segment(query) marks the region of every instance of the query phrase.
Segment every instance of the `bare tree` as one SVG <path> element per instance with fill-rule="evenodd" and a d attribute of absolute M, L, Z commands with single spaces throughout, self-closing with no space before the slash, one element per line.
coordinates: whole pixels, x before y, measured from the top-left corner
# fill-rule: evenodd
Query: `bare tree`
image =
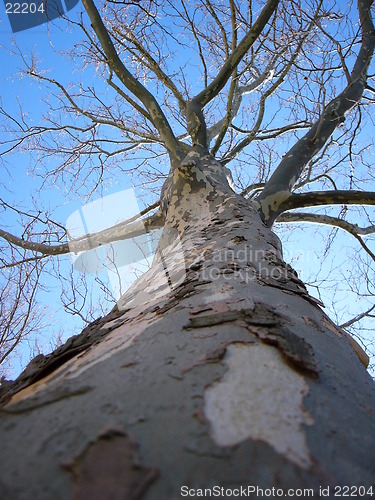
<path fill-rule="evenodd" d="M 49 498 L 53 495 L 104 498 L 175 498 L 182 493 L 181 487 L 236 487 L 250 483 L 263 488 L 311 488 L 318 497 L 320 487 L 335 488 L 349 484 L 369 496 L 374 475 L 375 389 L 366 369 L 369 357 L 345 329 L 373 316 L 372 268 L 375 255 L 367 238 L 375 227 L 370 211 L 375 202 L 375 193 L 368 189 L 373 179 L 368 151 L 373 139 L 365 131 L 372 121 L 367 107 L 372 104 L 371 65 L 375 42 L 370 0 L 343 7 L 322 1 L 214 2 L 210 0 L 168 2 L 107 2 L 99 8 L 90 0 L 82 0 L 86 14 L 70 24 L 86 38 L 68 52 L 86 72 L 93 64 L 100 78 L 87 84 L 87 72 L 80 82 L 59 81 L 20 51 L 26 73 L 46 88 L 50 106 L 40 127 L 30 124 L 25 116 L 18 121 L 3 109 L 11 136 L 3 144 L 5 156 L 18 148 L 31 148 L 38 167 L 58 153 L 61 162 L 46 172 L 46 179 L 74 181 L 76 192 L 99 190 L 111 172 L 131 171 L 135 182 L 159 190 L 157 203 L 107 229 L 67 241 L 68 230 L 48 219 L 47 229 L 37 237 L 29 230 L 24 238 L 2 229 L 0 236 L 12 247 L 26 252 L 18 265 L 72 252 L 80 252 L 141 235 L 146 229 L 164 228 L 151 268 L 134 283 L 108 315 L 94 322 L 49 355 L 36 358 L 15 381 L 4 386 L 2 424 L 7 431 L 1 448 L 7 458 L 2 487 L 8 496 Z M 337 325 L 321 310 L 322 302 L 312 296 L 291 266 L 284 261 L 281 242 L 271 227 L 276 224 L 288 226 L 301 223 L 332 227 L 322 255 L 332 249 L 339 230 L 349 233 L 361 254 L 358 267 L 363 275 L 355 286 L 349 272 L 345 279 L 352 290 L 366 298 L 365 310 Z M 66 305 L 82 313 L 75 297 Z M 18 471 L 23 470 L 22 480 L 13 481 Z"/>

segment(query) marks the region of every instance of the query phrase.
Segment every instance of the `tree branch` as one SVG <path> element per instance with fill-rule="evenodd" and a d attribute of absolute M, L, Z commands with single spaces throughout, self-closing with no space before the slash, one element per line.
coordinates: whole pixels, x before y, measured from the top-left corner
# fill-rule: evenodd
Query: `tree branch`
<path fill-rule="evenodd" d="M 292 194 L 284 201 L 279 205 L 278 214 L 279 214 L 287 210 L 312 206 L 317 206 L 337 204 L 342 205 L 375 205 L 375 192 L 351 190 L 330 190 L 328 191 L 313 191 L 305 193 L 296 194 Z"/>
<path fill-rule="evenodd" d="M 302 222 L 308 222 L 327 225 L 334 226 L 338 227 L 345 230 L 351 234 L 355 234 L 359 236 L 366 236 L 375 233 L 375 224 L 367 227 L 361 227 L 356 224 L 351 223 L 343 219 L 336 217 L 330 216 L 323 214 L 318 214 L 302 212 L 288 212 L 279 215 L 274 223 Z"/>
<path fill-rule="evenodd" d="M 217 137 L 214 145 L 211 150 L 211 154 L 215 156 L 221 145 L 226 133 L 229 126 L 232 120 L 232 108 L 236 90 L 237 86 L 237 68 L 235 68 L 231 76 L 231 82 L 228 94 L 226 114 L 223 120 L 222 126 L 220 131 Z M 235 6 L 232 0 L 230 3 L 231 14 L 232 36 L 232 53 L 236 50 L 237 42 L 237 25 L 235 11 Z"/>
<path fill-rule="evenodd" d="M 224 128 L 231 125 L 236 129 L 232 124 L 233 120 L 237 115 L 241 106 L 243 96 L 252 92 L 253 92 L 273 77 L 273 73 L 272 69 L 274 62 L 273 60 L 267 67 L 261 75 L 249 84 L 241 86 L 236 85 L 234 88 L 234 94 L 232 100 L 228 102 L 227 112 L 226 116 L 221 119 L 208 129 L 208 140 L 210 141 L 219 135 L 220 131 Z"/>
<path fill-rule="evenodd" d="M 92 0 L 83 0 L 83 4 L 92 24 L 92 26 L 101 44 L 107 58 L 108 64 L 126 88 L 136 96 L 144 105 L 151 117 L 153 124 L 159 132 L 162 139 L 171 157 L 172 163 L 182 161 L 184 154 L 172 130 L 168 121 L 155 98 L 126 68 L 120 59 L 95 5 Z"/>
<path fill-rule="evenodd" d="M 224 46 L 225 53 L 227 58 L 229 57 L 229 46 L 226 34 L 226 32 L 223 25 L 219 19 L 216 13 L 214 8 L 211 4 L 209 0 L 204 0 L 207 7 L 210 12 L 211 15 L 215 21 L 221 33 L 222 39 Z"/>
<path fill-rule="evenodd" d="M 207 87 L 208 73 L 207 65 L 205 60 L 204 51 L 203 51 L 201 42 L 197 32 L 195 24 L 194 24 L 189 15 L 185 4 L 183 0 L 181 0 L 181 2 L 187 21 L 189 25 L 194 38 L 197 44 L 199 57 L 201 61 L 203 67 L 204 77 L 204 81 L 205 87 Z"/>
<path fill-rule="evenodd" d="M 61 91 L 65 96 L 76 112 L 90 119 L 93 123 L 115 127 L 123 131 L 150 141 L 160 142 L 160 140 L 157 136 L 145 133 L 133 128 L 126 127 L 111 116 L 112 120 L 102 118 L 80 107 L 61 83 L 53 79 L 37 73 L 34 68 L 30 68 L 29 73 L 32 76 L 40 80 L 45 81 L 54 85 L 61 90 Z M 140 106 L 134 106 L 137 111 L 142 112 Z M 46 127 L 47 132 L 52 129 L 50 128 Z M 129 102 L 129 98 L 125 99 Z"/>
<path fill-rule="evenodd" d="M 112 78 L 113 76 L 113 72 L 111 68 L 110 70 L 110 74 L 107 80 L 107 83 L 124 99 L 141 114 L 149 121 L 152 123 L 152 120 L 150 114 L 145 110 L 129 96 L 117 85 L 113 82 Z"/>
<path fill-rule="evenodd" d="M 314 25 L 316 16 L 317 16 L 321 6 L 322 0 L 318 4 L 314 18 L 310 23 L 305 33 L 301 37 L 294 52 L 289 60 L 285 65 L 277 79 L 265 93 L 260 98 L 258 117 L 252 130 L 248 132 L 248 136 L 238 143 L 223 160 L 226 165 L 229 162 L 233 159 L 246 147 L 254 140 L 263 120 L 265 109 L 266 100 L 270 97 L 279 86 L 283 83 L 291 68 L 295 62 L 302 48 L 305 41 Z"/>
<path fill-rule="evenodd" d="M 345 120 L 345 114 L 351 110 L 360 100 L 366 87 L 367 71 L 375 49 L 375 31 L 371 15 L 372 0 L 358 0 L 358 8 L 362 34 L 361 46 L 350 76 L 350 82 L 342 92 L 325 106 L 324 112 L 311 128 L 289 151 L 284 157 L 269 180 L 265 188 L 258 196 L 257 201 L 265 221 L 271 226 L 278 212 L 278 208 L 284 199 L 277 194 L 283 192 L 287 196 L 295 184 L 309 160 L 323 147 L 337 127 Z"/>
<path fill-rule="evenodd" d="M 170 89 L 177 100 L 181 111 L 183 114 L 186 106 L 185 100 L 180 92 L 172 80 L 162 69 L 158 63 L 151 55 L 143 46 L 135 36 L 132 32 L 123 33 L 120 29 L 116 28 L 113 30 L 124 39 L 132 43 L 143 57 L 143 64 L 147 65 L 148 68 L 152 70 L 157 77 L 166 87 Z M 147 64 L 144 62 L 147 61 Z M 122 45 L 124 44 L 120 42 Z"/>
<path fill-rule="evenodd" d="M 35 299 L 36 293 L 39 286 L 39 280 L 42 272 L 43 266 L 40 262 L 36 262 L 33 266 L 26 265 L 24 260 L 18 269 L 13 271 L 8 276 L 9 280 L 7 286 L 1 290 L 0 295 L 0 366 L 22 340 L 26 338 L 29 333 L 36 333 L 40 325 L 42 316 L 41 311 L 37 311 Z"/>
<path fill-rule="evenodd" d="M 352 224 L 345 220 L 335 217 L 322 214 L 296 212 L 294 213 L 284 213 L 278 216 L 276 223 L 301 222 L 306 222 L 334 226 L 344 230 L 351 234 L 355 238 L 370 257 L 375 261 L 375 255 L 366 244 L 365 244 L 360 236 L 364 236 L 375 233 L 375 225 L 364 228 L 359 227 L 357 224 Z"/>
<path fill-rule="evenodd" d="M 4 230 L 0 229 L 0 238 L 4 239 L 9 243 L 21 248 L 46 255 L 58 255 L 67 254 L 72 252 L 76 253 L 89 250 L 112 242 L 136 237 L 142 234 L 150 228 L 160 227 L 164 225 L 164 220 L 159 209 L 155 214 L 147 218 L 138 220 L 141 217 L 158 206 L 160 202 L 156 202 L 131 218 L 116 225 L 97 233 L 87 234 L 79 238 L 72 239 L 67 243 L 56 245 L 50 245 L 22 239 Z"/>
<path fill-rule="evenodd" d="M 252 191 L 256 190 L 256 191 L 263 188 L 265 184 L 264 182 L 256 182 L 246 187 L 240 194 L 241 196 L 245 197 Z"/>
<path fill-rule="evenodd" d="M 225 62 L 217 75 L 209 85 L 197 95 L 194 99 L 200 103 L 202 107 L 203 107 L 219 94 L 226 84 L 231 76 L 233 72 L 256 40 L 275 11 L 280 0 L 268 0 L 258 18 L 249 31 L 241 41 L 236 48 Z"/>
<path fill-rule="evenodd" d="M 347 328 L 351 326 L 355 323 L 359 321 L 365 317 L 369 316 L 374 317 L 374 315 L 370 315 L 371 312 L 375 309 L 375 305 L 374 305 L 371 307 L 366 311 L 356 316 L 350 320 L 340 325 L 339 324 L 340 328 Z"/>

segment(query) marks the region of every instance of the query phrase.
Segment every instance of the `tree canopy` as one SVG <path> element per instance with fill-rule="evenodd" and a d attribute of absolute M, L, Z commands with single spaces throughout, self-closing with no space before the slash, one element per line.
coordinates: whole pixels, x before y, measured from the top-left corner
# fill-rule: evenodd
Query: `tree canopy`
<path fill-rule="evenodd" d="M 148 228 L 162 226 L 166 210 L 161 189 L 172 166 L 179 165 L 193 148 L 208 149 L 231 179 L 234 189 L 258 209 L 265 225 L 273 226 L 287 246 L 299 245 L 303 254 L 318 241 L 321 250 L 306 284 L 328 290 L 322 297 L 333 318 L 357 335 L 364 335 L 375 310 L 373 276 L 375 255 L 373 245 L 374 222 L 373 121 L 371 111 L 375 90 L 372 59 L 375 45 L 372 0 L 345 3 L 320 0 L 265 1 L 143 0 L 131 2 L 82 0 L 83 6 L 51 24 L 49 35 L 54 50 L 42 61 L 38 55 L 38 45 L 30 52 L 15 36 L 10 51 L 19 58 L 23 95 L 17 93 L 18 113 L 3 94 L 0 111 L 2 120 L 1 139 L 2 176 L 1 197 L 1 277 L 0 362 L 6 361 L 22 340 L 46 326 L 48 321 L 41 309 L 42 296 L 47 287 L 57 287 L 66 311 L 88 322 L 112 305 L 113 295 L 103 277 L 94 277 L 101 290 L 100 305 L 92 298 L 87 276 L 68 271 L 63 256 L 136 235 L 140 217 Z M 130 178 L 144 202 L 144 210 L 130 220 L 120 215 L 116 226 L 72 241 L 65 223 L 43 206 L 43 192 L 59 189 L 63 196 L 83 203 L 123 188 Z M 37 189 L 34 198 L 21 204 L 16 180 L 26 162 L 20 157 L 28 157 L 28 173 L 36 179 Z M 38 110 L 32 100 L 39 94 L 45 97 Z M 315 225 L 325 228 L 317 235 Z"/>

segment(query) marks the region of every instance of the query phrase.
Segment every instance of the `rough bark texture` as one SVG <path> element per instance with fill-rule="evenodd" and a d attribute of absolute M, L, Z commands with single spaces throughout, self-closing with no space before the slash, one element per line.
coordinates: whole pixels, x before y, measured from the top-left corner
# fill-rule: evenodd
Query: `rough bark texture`
<path fill-rule="evenodd" d="M 116 310 L 84 332 L 56 355 L 39 359 L 19 381 L 9 385 L 0 416 L 1 436 L 1 497 L 5 499 L 65 499 L 69 498 L 173 500 L 180 497 L 180 487 L 203 488 L 218 485 L 229 487 L 256 485 L 263 488 L 314 488 L 318 498 L 319 486 L 348 485 L 371 486 L 375 476 L 375 386 L 343 331 L 334 326 L 283 259 L 279 239 L 262 222 L 256 209 L 231 190 L 220 165 L 198 147 L 171 173 L 162 195 L 166 224 L 154 266 L 125 295 Z"/>

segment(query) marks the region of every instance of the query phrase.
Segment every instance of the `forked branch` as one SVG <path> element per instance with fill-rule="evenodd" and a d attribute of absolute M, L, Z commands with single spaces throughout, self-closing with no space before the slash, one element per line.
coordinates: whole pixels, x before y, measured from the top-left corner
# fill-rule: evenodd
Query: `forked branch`
<path fill-rule="evenodd" d="M 287 152 L 262 191 L 257 198 L 261 214 L 265 222 L 271 226 L 280 211 L 279 208 L 301 175 L 306 165 L 327 142 L 335 130 L 345 119 L 345 115 L 359 103 L 367 84 L 367 71 L 375 49 L 375 31 L 371 15 L 371 7 L 374 0 L 358 0 L 358 9 L 362 34 L 361 45 L 352 71 L 350 75 L 350 81 L 344 90 L 324 107 L 324 112 L 305 135 Z M 279 192 L 284 192 L 284 196 L 280 197 Z"/>
<path fill-rule="evenodd" d="M 172 162 L 178 162 L 182 160 L 184 155 L 167 119 L 154 96 L 129 72 L 120 59 L 107 30 L 95 5 L 92 0 L 83 0 L 83 4 L 92 24 L 92 26 L 100 42 L 107 59 L 108 65 L 117 76 L 124 86 L 140 100 L 147 110 L 150 115 L 153 124 L 158 131 L 164 144 L 170 155 Z"/>
<path fill-rule="evenodd" d="M 268 0 L 265 5 L 258 18 L 245 36 L 233 51 L 211 83 L 194 98 L 203 107 L 216 97 L 225 86 L 232 74 L 255 41 L 256 41 L 259 36 L 272 15 L 276 10 L 279 0 Z"/>

